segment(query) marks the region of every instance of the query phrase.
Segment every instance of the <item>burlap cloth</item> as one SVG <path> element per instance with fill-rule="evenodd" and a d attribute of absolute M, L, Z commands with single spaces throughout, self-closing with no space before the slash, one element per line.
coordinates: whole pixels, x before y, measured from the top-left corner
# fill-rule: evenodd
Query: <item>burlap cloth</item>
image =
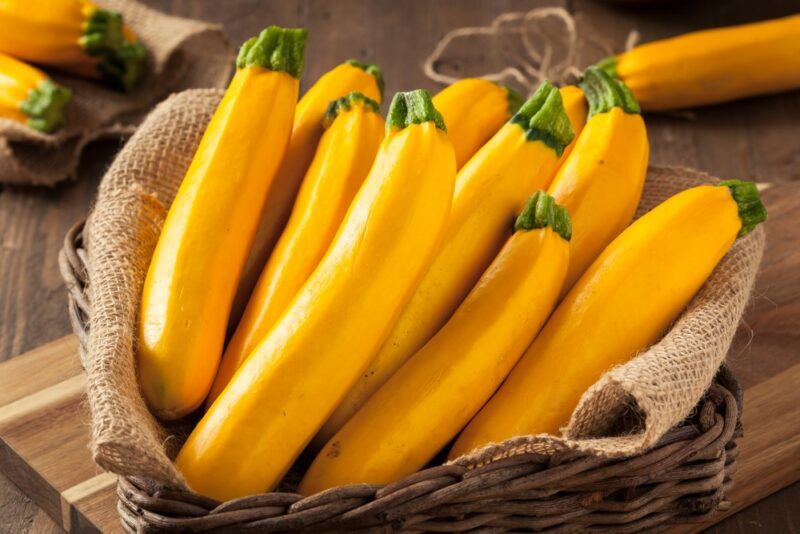
<path fill-rule="evenodd" d="M 121 474 L 145 476 L 180 485 L 182 479 L 169 459 L 180 439 L 164 428 L 147 410 L 137 387 L 135 365 L 135 325 L 140 291 L 163 218 L 222 93 L 218 90 L 191 90 L 172 96 L 157 107 L 125 146 L 102 181 L 96 205 L 85 228 L 91 310 L 90 337 L 84 363 L 88 377 L 88 396 L 92 417 L 92 450 L 95 460 L 106 469 Z M 687 416 L 700 399 L 724 359 L 752 288 L 764 245 L 764 232 L 761 227 L 743 239 L 739 239 L 665 338 L 628 363 L 611 370 L 585 394 L 565 432 L 568 439 L 537 436 L 519 437 L 455 461 L 473 464 L 529 450 L 548 452 L 559 449 L 576 449 L 608 456 L 636 454 L 653 445 L 663 434 Z M 715 179 L 690 169 L 651 167 L 639 214 L 676 192 L 698 184 L 711 182 Z M 622 419 L 635 422 L 622 429 L 618 424 Z"/>
<path fill-rule="evenodd" d="M 73 99 L 66 109 L 66 126 L 52 134 L 42 133 L 10 120 L 0 118 L 0 183 L 51 185 L 74 176 L 81 154 L 89 142 L 102 137 L 130 135 L 153 105 L 171 93 L 190 88 L 225 87 L 230 77 L 234 62 L 233 49 L 221 26 L 167 15 L 148 8 L 132 0 L 97 0 L 100 6 L 122 12 L 125 21 L 135 32 L 148 51 L 146 75 L 131 93 L 118 92 L 101 83 L 85 80 L 46 69 L 55 80 L 73 90 Z"/>

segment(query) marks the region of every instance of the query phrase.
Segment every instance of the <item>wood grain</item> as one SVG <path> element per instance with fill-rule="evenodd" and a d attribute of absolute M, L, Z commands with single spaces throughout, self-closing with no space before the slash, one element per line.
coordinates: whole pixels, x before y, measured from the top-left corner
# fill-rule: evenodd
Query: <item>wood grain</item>
<path fill-rule="evenodd" d="M 71 335 L 42 346 L 22 356 L 0 364 L 0 438 L 0 470 L 19 487 L 53 520 L 66 530 L 78 532 L 119 530 L 115 507 L 115 476 L 104 472 L 92 461 L 88 446 L 89 432 L 86 409 L 86 381 L 77 354 L 77 339 Z"/>
<path fill-rule="evenodd" d="M 522 11 L 546 2 L 523 0 L 438 0 L 426 2 L 411 0 L 286 0 L 267 2 L 260 0 L 146 0 L 147 4 L 167 12 L 221 23 L 236 44 L 269 23 L 301 25 L 310 28 L 309 62 L 304 84 L 347 56 L 378 62 L 385 68 L 388 94 L 400 89 L 437 87 L 422 76 L 421 63 L 443 32 L 456 27 L 485 24 L 503 11 Z M 67 334 L 70 328 L 64 311 L 65 299 L 56 267 L 56 253 L 65 230 L 90 206 L 98 180 L 119 144 L 107 142 L 90 146 L 81 167 L 79 181 L 44 190 L 0 186 L 0 361 Z M 647 115 L 653 163 L 687 165 L 718 175 L 789 185 L 800 182 L 800 93 L 796 92 L 706 108 L 688 115 Z M 789 262 L 800 250 L 795 222 L 775 215 L 790 207 L 799 187 L 776 188 L 765 194 L 770 206 L 769 245 L 755 299 L 731 353 L 734 364 L 749 385 L 760 383 L 797 361 L 800 271 L 787 272 L 774 266 L 776 262 Z M 659 6 L 621 7 L 585 0 L 545 3 L 565 5 L 579 17 L 579 28 L 592 27 L 620 49 L 631 29 L 638 29 L 644 41 L 696 29 L 781 16 L 798 10 L 796 0 L 669 2 Z M 795 485 L 729 519 L 713 532 L 796 532 L 799 522 L 794 504 L 800 499 L 800 485 Z M 45 532 L 56 527 L 0 475 L 0 532 Z M 496 43 L 482 40 L 479 50 L 490 59 L 503 58 Z M 771 247 L 774 240 L 791 240 L 794 249 L 778 255 Z"/>

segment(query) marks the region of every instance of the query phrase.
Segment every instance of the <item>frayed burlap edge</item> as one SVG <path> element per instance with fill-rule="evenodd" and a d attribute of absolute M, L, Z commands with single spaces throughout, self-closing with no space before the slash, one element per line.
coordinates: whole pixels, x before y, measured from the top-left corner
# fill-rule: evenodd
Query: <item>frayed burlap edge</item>
<path fill-rule="evenodd" d="M 167 430 L 150 414 L 139 391 L 135 368 L 136 322 L 139 300 L 144 279 L 166 212 L 191 161 L 195 149 L 222 95 L 223 90 L 190 90 L 171 97 L 157 107 L 121 151 L 101 183 L 96 205 L 87 222 L 85 232 L 89 281 L 88 293 L 91 309 L 88 349 L 84 363 L 88 379 L 88 398 L 92 421 L 91 451 L 96 462 L 104 468 L 117 474 L 145 476 L 175 485 L 183 485 L 183 480 L 171 461 L 180 432 L 173 428 Z"/>
<path fill-rule="evenodd" d="M 98 0 L 101 6 L 122 12 L 125 20 L 148 50 L 147 71 L 139 86 L 129 94 L 118 92 L 99 82 L 86 80 L 46 69 L 55 80 L 73 90 L 73 100 L 66 109 L 66 126 L 51 134 L 45 134 L 8 119 L 0 119 L 0 183 L 35 185 L 52 185 L 74 176 L 82 153 L 92 141 L 102 138 L 127 136 L 133 133 L 147 111 L 157 102 L 171 93 L 191 88 L 224 87 L 229 80 L 233 67 L 233 49 L 221 26 L 163 14 L 131 0 Z"/>

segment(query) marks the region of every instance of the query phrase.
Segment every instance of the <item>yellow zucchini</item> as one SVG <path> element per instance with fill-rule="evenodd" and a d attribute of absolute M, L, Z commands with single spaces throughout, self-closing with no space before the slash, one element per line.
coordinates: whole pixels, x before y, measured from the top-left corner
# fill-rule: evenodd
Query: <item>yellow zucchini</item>
<path fill-rule="evenodd" d="M 330 102 L 351 92 L 356 91 L 381 104 L 383 94 L 383 80 L 380 68 L 376 65 L 366 64 L 351 59 L 339 65 L 319 78 L 303 96 L 297 104 L 290 142 L 280 169 L 270 188 L 258 228 L 233 305 L 231 316 L 231 328 L 236 326 L 271 253 L 286 224 L 302 181 L 313 158 L 324 129 L 322 124 Z"/>
<path fill-rule="evenodd" d="M 63 109 L 73 96 L 71 90 L 55 84 L 43 71 L 0 52 L 0 118 L 7 118 L 27 125 L 42 132 L 52 132 L 64 123 Z"/>
<path fill-rule="evenodd" d="M 565 110 L 568 116 L 574 132 L 574 138 L 566 147 L 561 155 L 559 163 L 559 169 L 570 155 L 587 121 L 588 111 L 588 107 L 584 92 L 577 86 L 571 85 L 559 88 Z"/>
<path fill-rule="evenodd" d="M 387 484 L 419 470 L 460 431 L 495 391 L 533 339 L 556 303 L 568 264 L 570 224 L 567 212 L 542 190 L 530 198 L 515 224 L 516 231 L 445 326 L 419 351 L 404 364 L 329 441 L 317 456 L 300 484 L 299 492 L 308 495 L 339 485 L 354 483 Z"/>
<path fill-rule="evenodd" d="M 354 92 L 330 103 L 324 122 L 327 128 L 321 139 L 314 158 L 304 179 L 290 218 L 257 284 L 235 333 L 225 350 L 218 373 L 206 403 L 210 405 L 224 388 L 244 360 L 275 323 L 313 271 L 329 247 L 353 198 L 367 175 L 383 138 L 384 122 L 379 113 L 378 103 L 358 92 Z"/>
<path fill-rule="evenodd" d="M 570 266 L 562 292 L 565 294 L 606 245 L 630 223 L 638 206 L 646 175 L 649 153 L 649 148 L 645 125 L 635 100 L 624 85 L 596 67 L 589 67 L 581 84 L 590 106 L 588 122 L 576 141 L 572 152 L 553 180 L 548 192 L 569 211 L 573 226 L 573 236 L 570 242 Z"/>
<path fill-rule="evenodd" d="M 146 51 L 129 28 L 124 26 L 121 14 L 115 11 L 101 9 L 89 0 L 2 0 L 0 4 L 0 51 L 24 60 L 56 68 L 90 78 L 102 78 L 120 89 L 130 90 L 143 75 Z"/>
<path fill-rule="evenodd" d="M 460 169 L 497 131 L 505 123 L 515 114 L 523 102 L 521 95 L 514 90 L 487 80 L 472 78 L 460 80 L 445 88 L 433 97 L 434 106 L 442 113 L 456 154 L 457 169 Z"/>
<path fill-rule="evenodd" d="M 377 389 L 412 355 L 424 345 L 449 318 L 490 263 L 511 233 L 514 219 L 533 192 L 547 187 L 556 170 L 560 154 L 573 138 L 572 128 L 563 107 L 559 91 L 545 81 L 512 119 L 495 134 L 458 173 L 452 209 L 442 247 L 386 340 L 358 381 L 316 438 L 315 445 L 322 446 Z"/>
<path fill-rule="evenodd" d="M 430 262 L 443 233 L 452 199 L 455 175 L 455 157 L 443 123 L 425 90 L 396 94 L 387 119 L 388 132 L 370 172 L 347 213 L 341 227 L 324 258 L 269 334 L 261 341 L 193 431 L 178 456 L 177 465 L 191 488 L 201 493 L 224 500 L 273 489 L 366 366 Z"/>
<path fill-rule="evenodd" d="M 784 18 L 736 26 L 695 32 L 638 46 L 617 56 L 606 59 L 599 64 L 610 73 L 619 77 L 630 87 L 644 110 L 669 110 L 718 103 L 756 95 L 780 92 L 800 88 L 800 15 L 792 15 Z"/>
<path fill-rule="evenodd" d="M 140 309 L 138 355 L 139 380 L 144 397 L 153 412 L 163 419 L 179 418 L 197 408 L 208 393 L 220 359 L 232 299 L 270 183 L 275 175 L 288 143 L 303 63 L 306 31 L 270 27 L 243 45 L 237 60 L 237 71 L 205 132 L 192 162 L 168 213 L 145 280 Z"/>
<path fill-rule="evenodd" d="M 717 186 L 702 186 L 689 189 L 670 198 L 637 220 L 611 243 L 580 279 L 562 302 L 501 387 L 461 434 L 450 453 L 454 458 L 491 442 L 500 442 L 513 436 L 535 434 L 556 434 L 565 425 L 583 393 L 609 369 L 627 361 L 656 341 L 677 317 L 699 289 L 738 236 L 743 236 L 767 217 L 754 184 L 733 180 Z"/>

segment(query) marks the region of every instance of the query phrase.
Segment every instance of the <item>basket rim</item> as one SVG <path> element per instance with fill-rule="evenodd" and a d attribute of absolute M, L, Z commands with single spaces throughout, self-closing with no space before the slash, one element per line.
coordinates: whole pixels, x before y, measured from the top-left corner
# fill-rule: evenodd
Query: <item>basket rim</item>
<path fill-rule="evenodd" d="M 140 477 L 121 477 L 118 484 L 119 510 L 124 524 L 132 533 L 144 525 L 169 530 L 202 530 L 236 526 L 259 527 L 269 531 L 313 528 L 317 530 L 361 529 L 388 523 L 402 523 L 403 528 L 456 531 L 477 526 L 491 526 L 506 514 L 490 512 L 486 509 L 507 507 L 524 495 L 529 501 L 528 508 L 553 506 L 560 513 L 528 518 L 528 526 L 545 526 L 567 522 L 575 528 L 600 524 L 624 527 L 623 531 L 637 531 L 662 523 L 680 523 L 706 520 L 717 509 L 729 506 L 724 497 L 729 489 L 738 451 L 734 439 L 737 433 L 738 406 L 732 392 L 718 382 L 709 392 L 721 404 L 707 400 L 699 410 L 698 421 L 701 428 L 714 421 L 705 431 L 692 436 L 684 436 L 640 455 L 619 460 L 586 456 L 570 458 L 547 458 L 536 454 L 521 455 L 470 470 L 462 466 L 446 465 L 426 469 L 405 480 L 388 486 L 359 484 L 335 488 L 307 497 L 292 493 L 270 492 L 222 502 L 187 491 L 168 487 Z M 617 502 L 600 499 L 597 495 L 636 487 L 648 486 L 645 492 L 628 501 Z M 437 516 L 461 513 L 467 517 L 443 523 Z"/>

